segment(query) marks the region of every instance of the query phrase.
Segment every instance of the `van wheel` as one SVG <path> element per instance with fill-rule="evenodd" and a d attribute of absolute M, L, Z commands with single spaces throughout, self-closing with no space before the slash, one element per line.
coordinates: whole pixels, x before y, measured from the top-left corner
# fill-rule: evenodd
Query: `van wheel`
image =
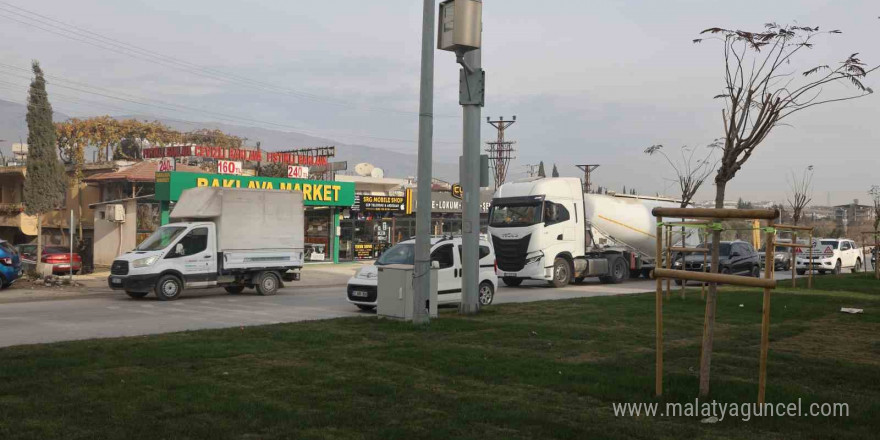
<path fill-rule="evenodd" d="M 618 256 L 611 262 L 610 275 L 601 277 L 599 278 L 603 283 L 610 284 L 619 284 L 626 280 L 629 276 L 629 267 L 626 260 L 623 258 Z"/>
<path fill-rule="evenodd" d="M 160 278 L 155 287 L 155 295 L 159 300 L 166 301 L 174 300 L 178 299 L 183 289 L 183 283 L 179 278 L 173 275 L 165 275 Z"/>
<path fill-rule="evenodd" d="M 243 292 L 245 288 L 244 286 L 240 286 L 236 285 L 237 286 L 227 286 L 224 288 L 228 293 L 233 294 L 239 294 Z"/>
<path fill-rule="evenodd" d="M 552 286 L 558 288 L 567 286 L 571 281 L 571 265 L 565 258 L 557 258 L 554 260 L 553 271 L 553 277 L 550 283 Z"/>
<path fill-rule="evenodd" d="M 484 282 L 479 285 L 479 293 L 478 299 L 480 306 L 486 306 L 492 304 L 494 297 L 494 289 L 493 285 L 489 282 Z"/>
<path fill-rule="evenodd" d="M 261 272 L 258 277 L 258 281 L 256 287 L 258 294 L 265 296 L 275 295 L 277 293 L 280 283 L 277 275 L 271 272 Z"/>
<path fill-rule="evenodd" d="M 512 277 L 503 277 L 502 279 L 505 285 L 511 287 L 516 287 L 521 285 L 524 279 Z"/>
<path fill-rule="evenodd" d="M 142 292 L 126 291 L 126 294 L 130 297 L 134 299 L 140 299 L 146 296 L 149 292 Z"/>

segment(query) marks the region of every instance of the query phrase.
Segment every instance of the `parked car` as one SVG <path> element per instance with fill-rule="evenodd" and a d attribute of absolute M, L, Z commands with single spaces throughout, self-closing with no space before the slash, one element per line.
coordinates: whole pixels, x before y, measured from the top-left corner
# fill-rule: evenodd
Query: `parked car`
<path fill-rule="evenodd" d="M 70 253 L 70 249 L 66 247 L 48 245 L 43 247 L 41 262 L 52 266 L 52 274 L 61 275 L 69 274 L 71 268 Z M 25 245 L 18 245 L 17 248 L 22 260 L 26 264 L 36 264 L 36 244 L 27 244 Z M 82 259 L 79 254 L 73 252 L 73 273 L 76 274 L 82 269 Z"/>
<path fill-rule="evenodd" d="M 828 272 L 840 274 L 843 269 L 849 269 L 854 273 L 861 271 L 862 263 L 861 251 L 856 245 L 854 241 L 849 239 L 824 239 L 813 240 L 813 260 L 809 262 L 809 256 L 805 253 L 800 253 L 796 260 L 796 270 L 798 274 L 804 274 L 809 269 L 815 269 L 821 274 Z"/>
<path fill-rule="evenodd" d="M 789 271 L 791 270 L 792 262 L 792 248 L 781 246 L 777 246 L 774 253 L 774 270 Z M 766 244 L 759 250 L 759 257 L 763 267 L 765 266 L 766 252 Z M 777 240 L 782 243 L 790 243 L 790 240 Z M 797 240 L 799 244 L 806 244 L 806 241 Z M 797 253 L 797 249 L 795 247 L 795 253 Z"/>
<path fill-rule="evenodd" d="M 22 272 L 21 267 L 21 262 L 19 254 L 15 248 L 11 244 L 4 240 L 0 240 L 0 290 L 4 289 L 12 285 L 20 277 Z"/>
<path fill-rule="evenodd" d="M 348 281 L 347 292 L 347 300 L 362 310 L 371 310 L 377 307 L 378 281 L 378 266 L 393 264 L 414 264 L 415 239 L 401 242 L 386 250 L 373 265 L 363 267 Z M 461 302 L 461 281 L 462 274 L 461 237 L 432 237 L 431 242 L 431 261 L 438 261 L 438 305 Z M 479 261 L 480 267 L 479 302 L 481 306 L 491 305 L 498 283 L 498 279 L 495 273 L 495 257 L 491 244 L 485 239 L 481 238 L 479 244 Z"/>
<path fill-rule="evenodd" d="M 759 254 L 750 243 L 743 241 L 721 241 L 720 245 L 719 260 L 719 273 L 760 277 L 760 261 Z M 703 254 L 689 253 L 682 259 L 681 255 L 673 255 L 673 265 L 674 269 L 703 272 L 704 258 Z M 708 248 L 712 243 L 702 243 L 699 247 Z M 681 285 L 681 280 L 677 280 L 677 284 Z M 707 257 L 707 261 L 711 259 Z"/>

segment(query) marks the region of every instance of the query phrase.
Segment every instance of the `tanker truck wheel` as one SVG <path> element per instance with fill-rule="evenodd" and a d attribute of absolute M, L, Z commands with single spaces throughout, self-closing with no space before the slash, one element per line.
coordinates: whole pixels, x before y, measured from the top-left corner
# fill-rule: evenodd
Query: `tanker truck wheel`
<path fill-rule="evenodd" d="M 554 287 L 558 288 L 567 286 L 571 281 L 571 272 L 572 272 L 570 263 L 565 258 L 557 258 L 554 260 L 553 271 L 553 278 L 550 283 Z"/>
<path fill-rule="evenodd" d="M 618 284 L 629 278 L 629 267 L 626 260 L 623 258 L 618 256 L 612 260 L 610 267 L 610 275 L 601 277 L 599 278 L 603 283 Z"/>

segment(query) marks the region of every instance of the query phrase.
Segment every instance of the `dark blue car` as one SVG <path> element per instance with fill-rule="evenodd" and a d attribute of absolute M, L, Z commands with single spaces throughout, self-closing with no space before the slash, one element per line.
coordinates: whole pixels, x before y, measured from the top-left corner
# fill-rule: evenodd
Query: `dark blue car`
<path fill-rule="evenodd" d="M 12 285 L 21 275 L 21 263 L 18 252 L 16 250 L 11 244 L 4 240 L 0 240 L 0 289 L 3 289 Z"/>

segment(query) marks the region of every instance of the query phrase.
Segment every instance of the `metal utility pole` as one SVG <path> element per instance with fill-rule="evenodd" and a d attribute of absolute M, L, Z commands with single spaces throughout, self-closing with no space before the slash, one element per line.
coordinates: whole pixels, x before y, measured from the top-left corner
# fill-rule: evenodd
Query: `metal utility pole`
<path fill-rule="evenodd" d="M 478 300 L 479 292 L 479 258 L 478 254 L 480 227 L 480 129 L 481 109 L 483 102 L 482 96 L 477 97 L 472 89 L 476 80 L 482 82 L 481 53 L 480 49 L 467 52 L 464 56 L 464 67 L 461 74 L 465 80 L 461 84 L 460 102 L 463 108 L 463 165 L 460 171 L 460 181 L 463 189 L 462 254 L 463 263 L 462 290 L 462 299 L 459 313 L 466 314 L 477 313 L 479 306 Z"/>
<path fill-rule="evenodd" d="M 412 321 L 416 324 L 424 324 L 429 322 L 429 316 L 425 306 L 430 297 L 431 286 L 430 237 L 431 215 L 432 159 L 433 109 L 434 57 L 434 36 L 435 4 L 434 0 L 423 0 L 423 13 L 419 123 L 417 184 L 419 189 L 417 196 L 415 259 L 414 274 L 415 280 Z"/>
<path fill-rule="evenodd" d="M 592 189 L 591 176 L 592 171 L 600 166 L 597 164 L 582 164 L 580 165 L 575 165 L 584 172 L 584 193 L 591 193 Z"/>
<path fill-rule="evenodd" d="M 513 145 L 516 141 L 506 141 L 504 136 L 505 130 L 516 122 L 516 116 L 514 115 L 512 121 L 505 121 L 502 115 L 498 120 L 493 121 L 487 116 L 487 122 L 498 130 L 498 140 L 494 142 L 486 142 L 489 147 L 486 151 L 489 155 L 489 159 L 494 172 L 494 181 L 496 190 L 505 182 L 510 162 L 514 157 Z"/>

